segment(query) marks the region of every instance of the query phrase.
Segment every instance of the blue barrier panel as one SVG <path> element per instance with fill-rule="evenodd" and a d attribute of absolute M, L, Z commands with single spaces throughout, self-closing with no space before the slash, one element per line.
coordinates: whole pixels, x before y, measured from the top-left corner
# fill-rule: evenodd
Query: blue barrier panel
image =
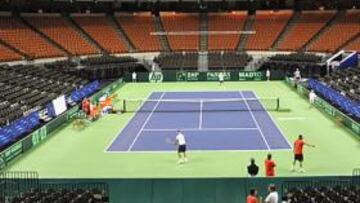
<path fill-rule="evenodd" d="M 347 113 L 351 116 L 358 118 L 360 118 L 360 103 L 356 101 L 353 101 L 344 96 L 337 91 L 315 80 L 309 78 L 308 83 L 308 87 L 312 89 L 314 89 L 314 91 L 322 96 L 334 104 Z"/>

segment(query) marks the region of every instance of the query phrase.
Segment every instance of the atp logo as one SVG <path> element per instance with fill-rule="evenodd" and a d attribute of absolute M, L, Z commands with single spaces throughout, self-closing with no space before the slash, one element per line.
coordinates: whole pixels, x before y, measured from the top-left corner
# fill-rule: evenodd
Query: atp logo
<path fill-rule="evenodd" d="M 163 73 L 161 72 L 151 72 L 149 75 L 149 82 L 154 83 L 159 83 L 163 81 Z"/>

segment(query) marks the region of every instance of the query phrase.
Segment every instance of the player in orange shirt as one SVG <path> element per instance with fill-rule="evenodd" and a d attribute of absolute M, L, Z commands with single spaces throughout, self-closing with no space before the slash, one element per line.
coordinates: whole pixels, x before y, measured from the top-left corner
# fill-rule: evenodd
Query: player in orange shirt
<path fill-rule="evenodd" d="M 268 153 L 267 158 L 265 161 L 265 176 L 267 177 L 271 177 L 275 176 L 275 169 L 276 165 L 274 161 L 272 160 L 272 156 L 273 155 L 269 154 Z"/>
<path fill-rule="evenodd" d="M 257 198 L 257 190 L 253 188 L 254 189 L 250 189 L 250 192 L 246 199 L 246 203 L 261 203 L 261 197 L 260 200 Z"/>
<path fill-rule="evenodd" d="M 292 171 L 295 171 L 295 166 L 297 161 L 299 161 L 300 167 L 300 172 L 305 172 L 305 170 L 303 168 L 303 163 L 304 157 L 303 152 L 303 148 L 305 145 L 311 147 L 315 147 L 315 145 L 312 145 L 307 143 L 303 140 L 303 136 L 301 135 L 299 135 L 297 140 L 294 143 L 294 149 L 293 151 L 294 155 L 294 159 L 292 167 Z"/>

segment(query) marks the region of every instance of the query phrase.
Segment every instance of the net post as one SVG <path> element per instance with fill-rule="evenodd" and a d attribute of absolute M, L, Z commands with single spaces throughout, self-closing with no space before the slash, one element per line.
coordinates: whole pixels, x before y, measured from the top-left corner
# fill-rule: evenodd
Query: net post
<path fill-rule="evenodd" d="M 122 103 L 123 103 L 123 110 L 122 108 L 123 113 L 126 112 L 126 100 L 124 99 Z"/>
<path fill-rule="evenodd" d="M 276 112 L 277 111 L 281 110 L 280 109 L 280 98 L 278 96 L 276 100 L 277 102 Z"/>

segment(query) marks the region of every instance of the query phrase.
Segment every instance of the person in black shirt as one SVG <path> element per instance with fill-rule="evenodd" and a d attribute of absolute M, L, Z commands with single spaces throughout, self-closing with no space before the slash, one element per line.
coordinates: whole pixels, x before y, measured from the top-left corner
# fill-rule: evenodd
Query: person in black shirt
<path fill-rule="evenodd" d="M 255 163 L 255 159 L 253 157 L 250 161 L 250 165 L 246 167 L 248 168 L 247 169 L 249 176 L 254 177 L 258 174 L 259 168 Z"/>

